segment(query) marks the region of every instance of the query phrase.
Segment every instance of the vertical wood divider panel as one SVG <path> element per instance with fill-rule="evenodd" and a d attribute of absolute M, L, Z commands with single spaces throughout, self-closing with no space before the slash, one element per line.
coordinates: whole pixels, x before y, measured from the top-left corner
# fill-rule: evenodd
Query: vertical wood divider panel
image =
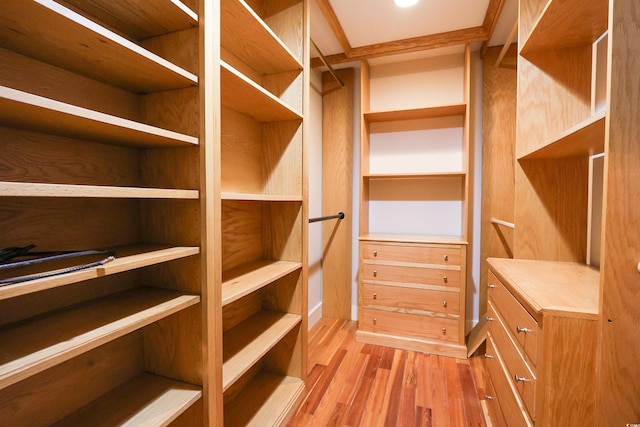
<path fill-rule="evenodd" d="M 331 74 L 326 71 L 323 75 L 323 215 L 332 215 L 338 212 L 344 212 L 346 216 L 341 220 L 326 221 L 322 223 L 323 237 L 323 273 L 322 306 L 323 316 L 332 318 L 351 319 L 352 225 L 353 137 L 353 98 L 354 68 L 336 71 L 345 86 L 341 87 Z"/>

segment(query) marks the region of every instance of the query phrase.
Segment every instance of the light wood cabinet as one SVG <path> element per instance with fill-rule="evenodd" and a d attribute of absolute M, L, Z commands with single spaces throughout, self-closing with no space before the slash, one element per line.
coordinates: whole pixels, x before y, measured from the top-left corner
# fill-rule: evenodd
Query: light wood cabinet
<path fill-rule="evenodd" d="M 640 372 L 635 361 L 640 357 L 640 336 L 636 332 L 640 304 L 636 287 L 640 257 L 640 206 L 636 197 L 640 183 L 636 172 L 640 156 L 637 143 L 640 133 L 637 117 L 639 112 L 637 76 L 640 71 L 637 60 L 640 36 L 640 13 L 635 3 L 618 0 L 579 1 L 535 0 L 519 0 L 519 35 L 515 220 L 514 257 L 536 260 L 568 261 L 586 264 L 586 259 L 599 260 L 598 347 L 592 351 L 598 353 L 597 366 L 581 378 L 588 388 L 592 377 L 597 377 L 595 425 L 622 425 L 640 420 Z M 598 203 L 590 199 L 589 155 L 604 154 L 602 212 L 592 210 Z M 594 251 L 592 243 L 601 241 L 601 251 Z M 577 355 L 567 352 L 566 359 L 570 360 Z M 581 350 L 579 357 L 593 356 Z"/>
<path fill-rule="evenodd" d="M 362 120 L 361 157 L 359 303 L 359 327 L 356 337 L 362 341 L 466 358 L 465 337 L 466 270 L 470 180 L 469 164 L 470 72 L 470 50 L 468 46 L 462 53 L 407 62 L 362 63 L 361 71 Z"/>
<path fill-rule="evenodd" d="M 212 369 L 208 355 L 209 294 L 206 284 L 211 271 L 202 258 L 212 244 L 200 233 L 213 218 L 204 208 L 203 197 L 211 172 L 202 161 L 208 141 L 202 122 L 204 105 L 201 83 L 207 70 L 200 56 L 202 47 L 201 28 L 205 11 L 198 2 L 158 1 L 152 5 L 134 0 L 116 2 L 75 0 L 65 1 L 4 1 L 0 24 L 0 200 L 0 247 L 35 245 L 35 251 L 65 251 L 105 248 L 115 251 L 115 261 L 66 274 L 0 286 L 0 419 L 6 425 L 112 425 L 126 419 L 132 425 L 203 425 L 209 421 L 208 376 Z M 39 270 L 46 271 L 97 261 L 95 257 L 45 265 Z M 2 269 L 2 279 L 38 272 L 28 269 Z"/>
<path fill-rule="evenodd" d="M 488 330 L 486 354 L 486 366 L 493 388 L 493 395 L 487 395 L 491 402 L 491 419 L 505 420 L 507 426 L 526 425 L 560 426 L 595 425 L 595 378 L 599 293 L 599 275 L 596 269 L 577 263 L 489 258 L 490 269 L 488 281 Z"/>
<path fill-rule="evenodd" d="M 218 329 L 222 334 L 222 389 L 224 405 L 223 424 L 230 426 L 253 425 L 282 425 L 305 391 L 307 330 L 307 233 L 308 221 L 304 115 L 306 111 L 308 81 L 305 70 L 309 39 L 306 1 L 221 0 L 220 42 L 221 132 L 219 151 L 221 167 L 220 193 L 221 225 L 219 260 L 221 267 L 221 324 Z"/>

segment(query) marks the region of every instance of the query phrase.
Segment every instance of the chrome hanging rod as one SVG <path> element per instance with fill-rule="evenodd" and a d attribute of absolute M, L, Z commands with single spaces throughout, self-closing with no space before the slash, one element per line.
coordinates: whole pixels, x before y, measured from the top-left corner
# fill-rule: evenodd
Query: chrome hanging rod
<path fill-rule="evenodd" d="M 339 219 L 341 220 L 345 218 L 345 216 L 344 212 L 340 212 L 338 213 L 339 214 L 320 217 L 312 218 L 309 219 L 309 223 L 317 222 L 322 221 L 333 219 Z"/>
<path fill-rule="evenodd" d="M 340 85 L 343 89 L 345 86 L 344 82 L 339 78 L 332 66 L 328 63 L 325 57 L 312 39 L 310 39 L 311 43 L 315 49 L 318 53 L 321 61 L 328 69 L 330 73 L 336 80 Z"/>

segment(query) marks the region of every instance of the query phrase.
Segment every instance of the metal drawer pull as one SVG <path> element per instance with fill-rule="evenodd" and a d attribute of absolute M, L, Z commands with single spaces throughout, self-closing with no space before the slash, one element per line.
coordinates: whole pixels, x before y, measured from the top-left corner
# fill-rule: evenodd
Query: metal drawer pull
<path fill-rule="evenodd" d="M 485 316 L 485 320 L 487 321 L 491 321 L 495 320 L 495 318 L 487 316 Z"/>
<path fill-rule="evenodd" d="M 374 250 L 373 252 L 373 256 L 376 257 L 377 257 L 378 252 L 376 251 L 378 250 Z"/>
<path fill-rule="evenodd" d="M 443 306 L 446 307 L 447 307 L 447 302 L 445 299 L 443 302 Z"/>
<path fill-rule="evenodd" d="M 445 284 L 446 283 L 448 282 L 448 278 L 447 276 L 443 276 L 443 280 Z"/>
<path fill-rule="evenodd" d="M 521 332 L 526 334 L 527 333 L 531 331 L 531 329 L 524 327 L 520 327 L 518 324 L 516 328 L 517 333 L 521 333 Z"/>
<path fill-rule="evenodd" d="M 485 399 L 490 400 L 494 399 L 493 398 L 493 396 L 485 394 Z"/>
<path fill-rule="evenodd" d="M 492 288 L 496 288 L 496 285 L 490 284 L 491 283 L 487 284 L 487 287 L 491 289 Z"/>
<path fill-rule="evenodd" d="M 448 255 L 445 254 L 444 257 L 444 261 L 448 261 Z"/>
<path fill-rule="evenodd" d="M 526 382 L 530 381 L 530 380 L 524 377 L 520 377 L 516 374 L 515 373 L 514 378 L 516 383 L 521 382 Z"/>
<path fill-rule="evenodd" d="M 494 357 L 494 356 L 488 353 L 485 353 L 484 356 L 486 359 L 490 359 Z"/>
<path fill-rule="evenodd" d="M 373 299 L 376 300 L 377 298 L 377 293 L 374 293 L 373 295 Z"/>
<path fill-rule="evenodd" d="M 374 270 L 373 272 L 373 276 L 376 277 L 377 277 L 377 270 Z"/>
<path fill-rule="evenodd" d="M 377 322 L 377 318 L 373 318 L 373 324 L 376 324 Z"/>
<path fill-rule="evenodd" d="M 446 334 L 446 330 L 447 332 L 446 328 L 442 328 L 442 333 L 445 334 Z"/>

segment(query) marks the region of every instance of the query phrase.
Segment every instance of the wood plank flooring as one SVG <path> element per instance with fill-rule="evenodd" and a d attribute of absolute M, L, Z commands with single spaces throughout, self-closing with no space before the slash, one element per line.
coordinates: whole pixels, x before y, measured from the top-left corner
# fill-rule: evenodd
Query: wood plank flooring
<path fill-rule="evenodd" d="M 357 322 L 335 319 L 322 318 L 309 332 L 309 372 L 307 384 L 308 393 L 289 423 L 289 427 L 315 426 L 319 427 L 338 426 L 429 426 L 434 427 L 485 426 L 479 399 L 484 396 L 484 362 L 482 357 L 473 357 L 468 360 L 463 360 L 355 342 Z"/>

